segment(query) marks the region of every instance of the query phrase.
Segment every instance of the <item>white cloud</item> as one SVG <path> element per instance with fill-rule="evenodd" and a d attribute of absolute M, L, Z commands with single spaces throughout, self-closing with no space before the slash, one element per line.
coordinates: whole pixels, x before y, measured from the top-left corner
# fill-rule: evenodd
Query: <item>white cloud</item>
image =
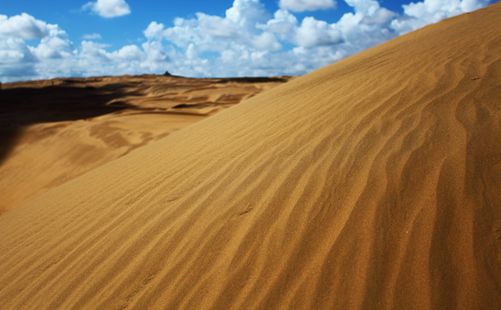
<path fill-rule="evenodd" d="M 82 76 L 118 74 L 164 73 L 167 69 L 174 74 L 192 76 L 241 76 L 303 74 L 348 56 L 401 34 L 447 17 L 476 9 L 487 4 L 488 0 L 426 0 L 405 5 L 402 14 L 397 14 L 381 6 L 378 0 L 344 0 L 353 10 L 342 15 L 338 21 L 331 23 L 312 17 L 299 18 L 289 9 L 280 9 L 271 14 L 259 0 L 234 0 L 232 6 L 221 16 L 198 12 L 191 18 L 177 18 L 169 25 L 153 21 L 147 26 L 137 44 L 129 44 L 114 49 L 100 40 L 100 34 L 88 34 L 82 37 L 83 41 L 75 44 L 70 40 L 66 32 L 57 25 L 46 23 L 25 13 L 10 17 L 0 14 L 0 80 L 4 81 L 65 76 Z"/>
<path fill-rule="evenodd" d="M 154 21 L 153 20 L 143 32 L 146 38 L 151 39 L 161 39 L 164 35 L 165 25 L 161 24 Z"/>
<path fill-rule="evenodd" d="M 273 34 L 268 32 L 263 32 L 263 33 L 254 38 L 253 46 L 258 50 L 263 51 L 276 51 L 280 49 L 281 45 Z"/>
<path fill-rule="evenodd" d="M 15 80 L 20 80 L 29 79 L 36 75 L 35 66 L 35 57 L 27 47 L 22 39 L 18 38 L 0 38 L 0 78 L 2 81 Z"/>
<path fill-rule="evenodd" d="M 463 0 L 460 5 L 462 13 L 463 12 L 470 12 L 481 8 L 489 4 L 489 0 Z"/>
<path fill-rule="evenodd" d="M 334 44 L 341 43 L 343 39 L 342 40 L 341 32 L 337 29 L 337 25 L 333 24 L 328 24 L 327 22 L 318 20 L 312 17 L 307 17 L 303 19 L 301 26 L 297 29 L 296 36 L 297 44 L 301 47 L 310 48 L 310 47 L 330 45 Z"/>
<path fill-rule="evenodd" d="M 130 8 L 128 4 L 125 0 L 98 0 L 94 2 L 89 2 L 82 7 L 87 10 L 90 10 L 102 17 L 107 18 L 111 18 L 123 16 L 131 14 Z"/>
<path fill-rule="evenodd" d="M 336 2 L 333 0 L 280 0 L 279 5 L 281 9 L 297 12 L 311 11 L 328 9 L 336 7 Z"/>
<path fill-rule="evenodd" d="M 404 12 L 403 16 L 393 21 L 392 26 L 395 30 L 401 34 L 415 30 L 429 24 L 438 22 L 443 19 L 461 14 L 465 12 L 469 12 L 480 8 L 488 4 L 489 0 L 425 0 L 421 2 L 411 3 L 407 5 L 403 5 Z"/>
<path fill-rule="evenodd" d="M 391 22 L 397 15 L 393 12 L 381 7 L 377 1 L 373 0 L 346 0 L 347 4 L 353 7 L 354 13 L 345 13 L 336 24 L 337 28 L 341 31 L 345 44 L 344 48 L 347 54 L 352 54 L 389 39 L 395 35 L 390 26 Z"/>
<path fill-rule="evenodd" d="M 257 28 L 273 33 L 279 36 L 282 40 L 291 41 L 295 38 L 295 34 L 297 27 L 298 22 L 296 17 L 287 10 L 277 10 L 274 14 L 273 18 L 267 21 L 266 24 L 257 25 Z"/>
<path fill-rule="evenodd" d="M 28 79 L 39 75 L 39 68 L 49 63 L 53 60 L 71 56 L 71 43 L 68 38 L 66 32 L 55 25 L 39 20 L 28 14 L 23 13 L 10 17 L 0 14 L 0 77 L 2 80 L 21 79 Z"/>
<path fill-rule="evenodd" d="M 142 58 L 143 54 L 143 53 L 139 48 L 138 46 L 134 45 L 128 45 L 121 48 L 117 51 L 114 54 L 119 58 L 125 60 L 137 60 Z"/>
<path fill-rule="evenodd" d="M 258 22 L 262 22 L 268 19 L 269 15 L 264 6 L 259 0 L 234 0 L 233 6 L 226 11 L 226 19 L 231 22 L 245 29 L 253 29 Z"/>
<path fill-rule="evenodd" d="M 35 55 L 40 59 L 57 59 L 65 57 L 69 57 L 71 54 L 72 45 L 65 31 L 61 30 L 57 25 L 53 25 L 47 24 L 48 33 L 41 39 L 39 44 L 35 47 L 30 47 L 34 55 Z"/>
<path fill-rule="evenodd" d="M 262 46 L 265 39 L 269 41 L 273 38 L 268 35 L 262 36 L 262 31 L 257 28 L 258 24 L 265 23 L 269 18 L 269 14 L 259 0 L 235 0 L 231 8 L 227 9 L 224 17 L 200 13 L 196 13 L 193 19 L 176 18 L 172 27 L 167 28 L 163 24 L 156 22 L 152 22 L 147 28 L 144 33 L 147 38 L 151 40 L 156 40 L 167 39 L 177 47 L 186 49 L 190 44 L 194 43 L 201 52 L 220 52 L 228 49 L 236 45 L 242 45 L 251 47 L 255 44 Z M 269 46 L 276 46 L 274 43 Z"/>
<path fill-rule="evenodd" d="M 48 32 L 47 25 L 46 23 L 36 19 L 30 15 L 23 13 L 20 15 L 12 16 L 10 18 L 4 15 L 0 15 L 0 36 L 9 37 L 15 37 L 27 40 L 34 39 L 38 39 L 44 37 Z"/>
<path fill-rule="evenodd" d="M 380 3 L 376 0 L 344 0 L 347 4 L 355 9 L 355 11 L 359 12 L 365 15 L 373 14 L 374 12 L 380 8 Z"/>

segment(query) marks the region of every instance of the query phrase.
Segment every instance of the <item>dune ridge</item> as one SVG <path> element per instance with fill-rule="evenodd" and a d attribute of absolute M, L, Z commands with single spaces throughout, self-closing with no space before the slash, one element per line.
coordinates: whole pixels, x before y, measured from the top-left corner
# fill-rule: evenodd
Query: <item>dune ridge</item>
<path fill-rule="evenodd" d="M 501 31 L 501 5 L 497 4 L 481 10 L 447 20 L 402 37 L 265 92 L 223 112 L 195 124 L 52 189 L 0 217 L 0 298 L 5 308 L 65 308 L 120 309 L 124 308 L 253 309 L 295 308 L 308 309 L 387 309 L 499 309 L 501 305 Z"/>

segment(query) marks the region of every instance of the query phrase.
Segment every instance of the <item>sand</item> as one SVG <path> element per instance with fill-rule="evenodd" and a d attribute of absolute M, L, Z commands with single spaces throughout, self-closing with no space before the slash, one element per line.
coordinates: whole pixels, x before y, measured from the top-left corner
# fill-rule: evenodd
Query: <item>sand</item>
<path fill-rule="evenodd" d="M 0 213 L 15 208 L 31 197 L 70 180 L 115 159 L 123 156 L 149 143 L 234 105 L 263 91 L 285 82 L 290 78 L 284 77 L 254 79 L 197 79 L 146 75 L 136 76 L 59 79 L 19 83 L 4 84 L 0 97 Z"/>
<path fill-rule="evenodd" d="M 164 308 L 169 309 L 363 309 L 500 309 L 501 300 L 501 5 L 497 4 L 474 13 L 453 18 L 402 37 L 265 92 L 223 112 L 178 131 L 48 191 L 0 217 L 0 298 L 3 308 L 78 309 Z"/>

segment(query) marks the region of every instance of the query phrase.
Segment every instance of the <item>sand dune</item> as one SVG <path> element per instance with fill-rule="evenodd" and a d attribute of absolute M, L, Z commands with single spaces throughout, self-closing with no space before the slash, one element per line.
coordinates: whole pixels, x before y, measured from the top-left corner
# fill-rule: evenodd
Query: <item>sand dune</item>
<path fill-rule="evenodd" d="M 28 198 L 67 181 L 99 166 L 129 153 L 134 150 L 235 104 L 260 92 L 285 82 L 289 78 L 196 79 L 145 75 L 145 76 L 104 77 L 80 79 L 57 79 L 44 81 L 4 84 L 0 97 L 0 198 L 0 212 L 16 207 Z"/>
<path fill-rule="evenodd" d="M 0 217 L 0 298 L 3 308 L 60 308 L 117 309 L 125 308 L 254 309 L 290 308 L 295 309 L 385 309 L 501 309 L 501 30 L 501 5 L 493 5 L 487 9 L 450 19 L 395 40 L 258 95 L 237 106 L 185 128 L 48 191 Z"/>

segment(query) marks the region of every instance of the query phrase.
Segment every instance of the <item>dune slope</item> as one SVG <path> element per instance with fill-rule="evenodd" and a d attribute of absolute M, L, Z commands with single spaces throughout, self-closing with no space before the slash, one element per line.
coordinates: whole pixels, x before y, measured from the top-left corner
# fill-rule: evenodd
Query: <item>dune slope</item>
<path fill-rule="evenodd" d="M 132 76 L 55 79 L 3 84 L 0 94 L 0 214 L 21 205 L 23 201 L 127 154 L 151 142 L 236 104 L 265 90 L 287 81 L 288 77 L 254 78 L 199 79 L 167 76 L 144 75 Z"/>
<path fill-rule="evenodd" d="M 0 217 L 0 298 L 3 308 L 97 308 L 106 309 L 159 307 L 170 309 L 178 308 L 251 309 L 256 308 L 355 309 L 359 308 L 436 309 L 499 309 L 501 305 L 501 27 L 501 5 L 494 5 L 486 9 L 441 22 L 362 53 L 264 93 L 208 119 L 195 124 L 55 188 Z"/>

